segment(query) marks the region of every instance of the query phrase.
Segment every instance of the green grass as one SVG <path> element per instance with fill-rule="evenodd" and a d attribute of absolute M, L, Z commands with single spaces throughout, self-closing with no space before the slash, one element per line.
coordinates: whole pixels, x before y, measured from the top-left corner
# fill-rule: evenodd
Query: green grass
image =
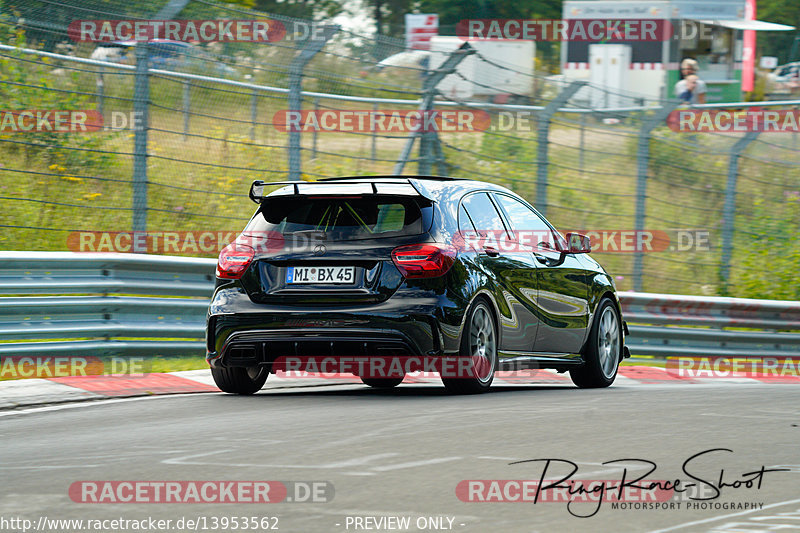
<path fill-rule="evenodd" d="M 149 370 L 154 373 L 183 371 L 188 370 L 200 370 L 209 368 L 204 356 L 195 356 L 169 357 L 164 356 L 153 358 Z"/>

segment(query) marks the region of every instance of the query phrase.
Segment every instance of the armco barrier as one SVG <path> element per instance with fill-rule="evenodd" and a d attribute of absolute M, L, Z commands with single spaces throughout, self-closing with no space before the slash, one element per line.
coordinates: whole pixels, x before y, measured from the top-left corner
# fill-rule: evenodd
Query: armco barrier
<path fill-rule="evenodd" d="M 27 355 L 72 354 L 111 355 L 204 354 L 204 324 L 207 305 L 214 286 L 214 260 L 150 255 L 29 252 L 0 252 L 0 355 Z M 624 317 L 631 329 L 627 344 L 634 356 L 800 356 L 800 302 L 620 292 Z"/>
<path fill-rule="evenodd" d="M 629 323 L 630 335 L 627 344 L 634 355 L 673 356 L 748 356 L 759 357 L 768 356 L 781 357 L 800 356 L 800 334 L 791 332 L 800 330 L 800 302 L 734 298 L 624 292 L 620 294 L 625 320 Z"/>
<path fill-rule="evenodd" d="M 209 299 L 214 287 L 214 260 L 149 255 L 30 252 L 0 252 L 0 342 L 0 355 L 67 354 L 73 355 L 166 354 L 204 354 L 204 323 Z"/>

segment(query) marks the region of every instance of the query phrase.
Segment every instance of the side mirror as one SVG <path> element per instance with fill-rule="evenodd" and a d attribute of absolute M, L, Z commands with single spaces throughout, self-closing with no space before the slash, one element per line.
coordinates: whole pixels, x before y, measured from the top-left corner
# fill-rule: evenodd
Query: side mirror
<path fill-rule="evenodd" d="M 591 242 L 589 237 L 585 235 L 577 233 L 568 233 L 565 235 L 567 242 L 567 247 L 568 245 L 567 253 L 579 254 L 582 253 L 591 253 Z"/>

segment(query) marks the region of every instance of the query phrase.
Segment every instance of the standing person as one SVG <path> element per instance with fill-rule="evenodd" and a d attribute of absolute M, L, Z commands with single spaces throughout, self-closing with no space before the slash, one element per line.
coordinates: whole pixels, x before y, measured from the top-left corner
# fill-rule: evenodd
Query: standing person
<path fill-rule="evenodd" d="M 688 97 L 685 101 L 691 104 L 705 104 L 707 88 L 705 82 L 697 76 L 698 64 L 695 59 L 686 58 L 681 63 L 680 67 L 682 79 L 676 83 L 674 91 L 677 97 L 683 99 L 688 93 Z M 691 76 L 691 81 L 687 79 Z"/>

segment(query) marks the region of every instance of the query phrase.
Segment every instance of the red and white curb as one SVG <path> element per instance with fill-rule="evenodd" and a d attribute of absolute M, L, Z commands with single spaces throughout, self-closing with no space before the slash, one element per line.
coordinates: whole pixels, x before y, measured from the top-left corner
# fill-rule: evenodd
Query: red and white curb
<path fill-rule="evenodd" d="M 0 409 L 106 398 L 195 393 L 219 392 L 208 369 L 167 373 L 154 373 L 135 376 L 82 376 L 27 379 L 0 381 Z M 719 378 L 679 377 L 663 368 L 646 366 L 621 366 L 614 385 L 620 387 L 666 385 L 730 384 L 734 385 L 768 383 L 789 383 L 800 384 L 800 376 L 761 376 L 745 378 Z M 319 375 L 292 376 L 281 373 L 277 375 L 270 375 L 264 390 L 328 385 L 326 386 L 360 384 L 360 379 L 352 375 L 329 376 Z M 498 373 L 495 378 L 495 385 L 572 385 L 568 374 L 560 374 L 550 370 L 537 370 L 522 374 Z M 442 385 L 436 376 L 409 374 L 404 382 L 410 384 Z"/>

